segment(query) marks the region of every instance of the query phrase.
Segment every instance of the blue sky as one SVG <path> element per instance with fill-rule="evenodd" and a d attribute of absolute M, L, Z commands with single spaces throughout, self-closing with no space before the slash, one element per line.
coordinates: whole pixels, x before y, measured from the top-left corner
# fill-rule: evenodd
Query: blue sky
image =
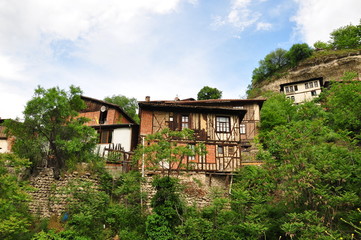
<path fill-rule="evenodd" d="M 358 24 L 361 17 L 361 1 L 357 0 L 171 0 L 134 0 L 130 1 L 108 0 L 60 0 L 56 1 L 38 0 L 0 0 L 0 118 L 22 118 L 22 112 L 27 101 L 31 99 L 35 88 L 39 85 L 46 88 L 57 86 L 66 90 L 72 84 L 81 88 L 86 96 L 101 99 L 105 97 L 119 94 L 143 100 L 148 94 L 153 100 L 196 97 L 199 90 L 204 86 L 216 87 L 223 92 L 223 98 L 237 98 L 244 97 L 246 88 L 250 83 L 253 70 L 264 56 L 277 48 L 289 49 L 294 43 L 307 43 L 312 46 L 316 40 L 328 41 L 330 32 L 335 29 L 348 24 Z"/>

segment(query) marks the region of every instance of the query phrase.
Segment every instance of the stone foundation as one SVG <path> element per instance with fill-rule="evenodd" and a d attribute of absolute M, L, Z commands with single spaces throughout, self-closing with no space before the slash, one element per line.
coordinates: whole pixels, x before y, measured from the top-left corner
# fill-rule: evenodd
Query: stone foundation
<path fill-rule="evenodd" d="M 68 187 L 77 181 L 85 181 L 94 183 L 94 185 L 98 185 L 97 180 L 92 178 L 90 173 L 86 173 L 80 174 L 78 172 L 74 172 L 70 174 L 66 174 L 58 180 L 54 179 L 54 173 L 52 168 L 42 168 L 37 175 L 30 178 L 30 184 L 33 188 L 33 190 L 29 191 L 29 195 L 31 196 L 32 200 L 29 204 L 30 212 L 40 217 L 45 218 L 52 216 L 59 216 L 65 212 L 67 204 L 71 201 L 71 193 Z"/>
<path fill-rule="evenodd" d="M 93 178 L 89 172 L 81 173 L 75 172 L 61 176 L 59 180 L 54 179 L 54 173 L 52 168 L 45 168 L 40 170 L 38 174 L 30 178 L 30 184 L 34 189 L 28 193 L 32 196 L 32 200 L 29 205 L 31 213 L 43 218 L 48 218 L 52 216 L 59 216 L 67 211 L 67 206 L 72 200 L 72 194 L 70 186 L 74 186 L 74 183 L 79 182 L 91 182 L 95 186 L 99 185 L 97 179 Z M 186 204 L 190 206 L 195 206 L 198 208 L 202 208 L 209 205 L 214 197 L 223 197 L 228 196 L 229 186 L 232 177 L 225 175 L 208 174 L 204 173 L 183 173 L 171 176 L 180 179 L 181 188 L 180 195 L 184 199 Z M 142 186 L 142 191 L 146 193 L 147 197 L 142 203 L 150 209 L 150 202 L 156 191 L 152 186 L 151 183 L 155 174 L 153 173 L 146 176 Z"/>
<path fill-rule="evenodd" d="M 180 195 L 184 199 L 186 204 L 190 206 L 195 206 L 198 208 L 202 208 L 210 205 L 214 197 L 224 197 L 228 196 L 229 190 L 229 185 L 232 177 L 228 175 L 221 175 L 201 173 L 197 173 L 182 173 L 178 175 L 172 175 L 171 177 L 178 178 L 181 185 Z M 151 185 L 153 178 L 156 174 L 148 174 L 145 178 L 145 180 L 142 186 L 142 191 L 147 193 L 146 205 L 150 208 L 151 199 L 157 191 Z"/>

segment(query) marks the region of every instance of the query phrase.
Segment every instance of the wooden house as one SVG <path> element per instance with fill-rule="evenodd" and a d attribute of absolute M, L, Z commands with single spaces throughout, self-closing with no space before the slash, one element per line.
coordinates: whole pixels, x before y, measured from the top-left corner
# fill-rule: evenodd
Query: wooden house
<path fill-rule="evenodd" d="M 128 152 L 134 150 L 137 144 L 139 128 L 139 126 L 120 106 L 104 101 L 88 97 L 82 96 L 82 98 L 86 104 L 86 108 L 79 113 L 80 117 L 85 117 L 91 120 L 85 124 L 92 127 L 97 131 L 99 135 L 98 148 L 99 146 L 99 152 L 102 153 L 106 147 L 111 146 L 115 147 L 120 145 L 122 150 Z"/>
<path fill-rule="evenodd" d="M 184 128 L 189 128 L 195 131 L 195 141 L 188 143 L 204 143 L 206 147 L 207 152 L 206 156 L 197 157 L 197 159 L 191 159 L 193 162 L 193 169 L 198 171 L 217 172 L 232 172 L 245 164 L 259 164 L 253 161 L 243 161 L 242 152 L 246 152 L 251 146 L 251 142 L 257 134 L 257 128 L 260 117 L 260 110 L 264 101 L 263 99 L 257 100 L 229 99 L 203 100 L 197 101 L 192 99 L 169 101 L 151 101 L 148 96 L 145 101 L 139 102 L 140 126 L 140 137 L 155 133 L 165 128 L 169 128 L 173 130 L 181 130 Z M 183 163 L 187 163 L 189 159 L 185 159 Z"/>

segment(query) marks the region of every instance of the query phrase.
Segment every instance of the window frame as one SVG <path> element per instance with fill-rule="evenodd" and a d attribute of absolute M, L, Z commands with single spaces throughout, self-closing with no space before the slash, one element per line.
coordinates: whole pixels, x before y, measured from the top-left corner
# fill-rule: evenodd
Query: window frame
<path fill-rule="evenodd" d="M 190 128 L 190 118 L 189 114 L 182 114 L 180 118 L 181 118 L 180 124 L 180 128 L 181 130 L 186 128 Z M 185 117 L 187 121 L 184 121 Z"/>
<path fill-rule="evenodd" d="M 224 146 L 221 145 L 217 145 L 217 154 L 222 155 L 224 155 Z"/>
<path fill-rule="evenodd" d="M 240 125 L 240 134 L 246 134 L 246 124 L 242 123 Z"/>
<path fill-rule="evenodd" d="M 188 160 L 194 161 L 195 159 L 196 161 L 195 150 L 195 146 L 197 145 L 193 144 L 188 144 L 189 149 L 193 151 L 194 155 L 195 156 L 188 156 Z"/>
<path fill-rule="evenodd" d="M 100 111 L 99 120 L 99 124 L 106 124 L 108 115 L 108 110 L 104 110 L 106 111 Z"/>
<path fill-rule="evenodd" d="M 216 124 L 216 132 L 219 133 L 230 133 L 231 131 L 231 118 L 228 116 L 216 116 L 216 120 L 215 118 Z M 226 121 L 221 121 L 221 119 L 225 120 Z"/>
<path fill-rule="evenodd" d="M 113 130 L 111 129 L 107 129 L 103 130 L 103 129 L 98 131 L 99 135 L 99 138 L 98 143 L 101 144 L 107 144 L 112 143 L 113 134 Z M 102 141 L 105 140 L 107 141 Z"/>

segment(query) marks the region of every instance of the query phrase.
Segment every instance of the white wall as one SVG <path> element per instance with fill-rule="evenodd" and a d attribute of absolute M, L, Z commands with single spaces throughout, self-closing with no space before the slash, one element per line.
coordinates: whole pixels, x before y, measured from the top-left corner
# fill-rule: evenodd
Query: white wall
<path fill-rule="evenodd" d="M 131 142 L 132 132 L 131 128 L 119 128 L 114 130 L 112 139 L 112 143 L 117 144 L 119 144 L 120 143 L 122 147 L 123 147 L 125 151 L 130 151 L 131 149 Z"/>
<path fill-rule="evenodd" d="M 6 153 L 10 152 L 8 150 L 8 143 L 6 139 L 1 139 L 0 142 L 0 146 L 1 150 L 0 148 L 0 153 Z"/>
<path fill-rule="evenodd" d="M 310 81 L 299 83 L 293 83 L 295 84 L 290 83 L 289 85 L 285 86 L 283 91 L 289 99 L 290 98 L 294 97 L 294 103 L 296 104 L 304 102 L 309 101 L 316 97 L 321 93 L 321 89 L 320 84 L 321 84 L 319 80 L 310 80 Z M 290 92 L 286 92 L 285 88 L 290 86 L 297 86 L 298 90 L 296 91 Z M 305 88 L 305 84 L 312 82 L 313 84 L 313 87 Z M 311 91 L 316 91 L 316 96 L 312 96 Z M 317 88 L 313 83 L 317 82 Z"/>

